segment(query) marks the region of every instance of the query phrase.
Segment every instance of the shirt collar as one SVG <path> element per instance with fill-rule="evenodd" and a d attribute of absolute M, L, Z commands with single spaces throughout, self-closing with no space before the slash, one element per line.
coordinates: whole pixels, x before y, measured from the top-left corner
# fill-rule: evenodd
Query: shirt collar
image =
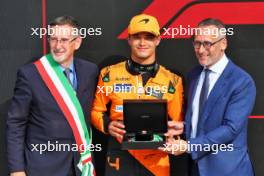
<path fill-rule="evenodd" d="M 74 63 L 72 62 L 69 67 L 70 71 L 74 73 L 75 72 Z M 66 69 L 60 65 L 60 67 L 62 70 L 63 71 Z"/>
<path fill-rule="evenodd" d="M 220 74 L 222 73 L 228 63 L 228 59 L 225 54 L 220 58 L 221 59 L 209 68 L 212 72 Z"/>

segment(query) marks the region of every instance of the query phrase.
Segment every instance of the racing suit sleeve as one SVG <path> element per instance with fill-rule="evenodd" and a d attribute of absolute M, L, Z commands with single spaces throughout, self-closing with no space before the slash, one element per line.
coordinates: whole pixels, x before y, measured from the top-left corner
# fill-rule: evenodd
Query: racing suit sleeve
<path fill-rule="evenodd" d="M 179 77 L 177 79 L 176 77 L 175 87 L 176 91 L 174 92 L 172 100 L 168 102 L 168 113 L 171 120 L 176 121 L 182 121 L 183 119 L 183 88 L 182 79 L 183 78 Z"/>
<path fill-rule="evenodd" d="M 106 110 L 107 112 L 107 105 L 109 102 L 110 101 L 109 96 L 109 92 L 106 92 L 107 90 L 103 81 L 102 76 L 103 75 L 100 75 L 98 81 L 97 89 L 96 90 L 95 97 L 91 114 L 91 117 L 92 125 L 97 129 L 104 133 L 108 133 L 108 126 L 110 122 L 110 118 L 108 114 L 107 116 Z"/>

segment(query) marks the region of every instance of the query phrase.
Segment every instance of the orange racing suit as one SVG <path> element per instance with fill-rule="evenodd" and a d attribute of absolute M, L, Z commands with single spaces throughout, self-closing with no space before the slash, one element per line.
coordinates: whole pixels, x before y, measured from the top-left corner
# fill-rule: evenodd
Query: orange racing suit
<path fill-rule="evenodd" d="M 168 104 L 168 114 L 172 121 L 182 121 L 183 89 L 182 78 L 166 69 L 166 68 L 160 65 L 159 64 L 154 76 L 150 77 L 144 86 L 142 83 L 142 75 L 131 73 L 127 65 L 127 60 L 114 65 L 108 66 L 102 69 L 99 78 L 94 102 L 92 110 L 92 123 L 96 128 L 104 133 L 108 134 L 108 126 L 111 120 L 123 120 L 122 104 L 124 99 L 166 99 Z M 167 153 L 157 150 L 129 150 L 121 152 L 127 152 L 149 171 L 152 175 L 161 176 L 168 176 L 170 171 L 169 166 L 169 158 Z M 133 172 L 133 167 L 131 166 L 130 170 L 126 169 L 122 171 L 121 167 L 125 164 L 118 156 L 114 156 L 119 160 L 115 160 L 115 164 L 111 164 L 109 156 L 107 159 L 110 166 L 114 166 L 117 172 L 112 175 L 128 175 L 129 172 Z M 107 109 L 107 104 L 110 104 L 109 116 L 106 115 Z M 108 147 L 108 154 L 110 151 L 112 146 Z M 115 147 L 115 150 L 121 150 L 121 149 Z M 135 175 L 145 175 L 140 173 Z M 119 155 L 121 155 L 120 151 Z"/>

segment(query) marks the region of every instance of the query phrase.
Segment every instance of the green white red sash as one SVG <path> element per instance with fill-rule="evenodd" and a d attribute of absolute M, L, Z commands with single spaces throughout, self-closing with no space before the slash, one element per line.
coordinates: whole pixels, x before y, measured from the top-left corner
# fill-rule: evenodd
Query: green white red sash
<path fill-rule="evenodd" d="M 61 69 L 59 64 L 54 60 L 51 54 L 47 54 L 49 55 L 44 56 L 40 59 L 34 63 L 43 80 L 49 89 L 67 120 L 71 127 L 72 128 L 76 143 L 81 156 L 80 162 L 78 165 L 82 172 L 82 176 L 95 176 L 95 172 L 94 167 L 92 163 L 92 159 L 90 150 L 88 145 L 92 143 L 92 131 L 88 132 L 84 117 L 84 112 L 83 114 L 82 108 L 73 88 L 72 87 L 63 73 Z"/>

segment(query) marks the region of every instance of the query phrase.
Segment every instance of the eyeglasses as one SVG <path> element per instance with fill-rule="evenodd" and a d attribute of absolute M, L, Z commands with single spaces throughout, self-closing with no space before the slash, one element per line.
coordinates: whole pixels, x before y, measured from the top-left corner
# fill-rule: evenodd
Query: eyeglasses
<path fill-rule="evenodd" d="M 51 37 L 49 39 L 48 37 L 48 42 L 49 40 L 50 44 L 60 43 L 64 45 L 67 45 L 71 43 L 72 42 L 78 38 L 76 37 L 72 39 L 64 38 L 60 39 Z"/>
<path fill-rule="evenodd" d="M 203 47 L 207 50 L 208 50 L 214 45 L 219 42 L 223 39 L 225 38 L 222 38 L 214 42 L 204 41 L 205 42 L 195 41 L 193 43 L 193 47 L 196 49 L 200 49 L 201 45 L 203 45 Z"/>

